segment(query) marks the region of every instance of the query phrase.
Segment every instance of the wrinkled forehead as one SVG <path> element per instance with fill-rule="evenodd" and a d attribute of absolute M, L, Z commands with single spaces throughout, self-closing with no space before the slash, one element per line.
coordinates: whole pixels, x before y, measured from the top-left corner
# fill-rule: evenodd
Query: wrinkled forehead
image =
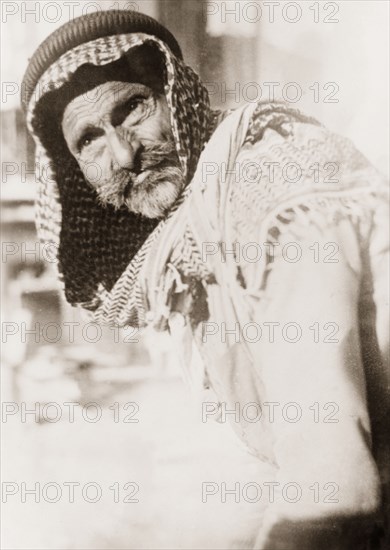
<path fill-rule="evenodd" d="M 116 107 L 136 97 L 148 98 L 153 92 L 152 89 L 140 83 L 133 83 L 117 81 L 109 81 L 95 87 L 91 90 L 78 96 L 69 102 L 65 108 L 62 120 L 63 127 L 73 127 L 82 118 L 100 118 L 112 113 Z"/>

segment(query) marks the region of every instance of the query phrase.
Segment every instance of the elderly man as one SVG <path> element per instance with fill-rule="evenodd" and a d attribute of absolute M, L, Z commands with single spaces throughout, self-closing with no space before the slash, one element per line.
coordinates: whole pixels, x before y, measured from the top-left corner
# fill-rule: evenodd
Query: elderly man
<path fill-rule="evenodd" d="M 253 454 L 274 465 L 274 495 L 248 547 L 266 550 L 378 548 L 386 525 L 382 517 L 387 449 L 383 438 L 386 415 L 385 357 L 387 332 L 381 326 L 386 310 L 386 187 L 381 176 L 347 140 L 329 132 L 317 122 L 280 103 L 248 105 L 231 112 L 211 111 L 207 92 L 197 75 L 184 63 L 179 45 L 168 31 L 151 18 L 134 12 L 109 11 L 76 18 L 52 34 L 33 55 L 25 76 L 23 102 L 31 135 L 35 138 L 40 181 L 37 202 L 37 220 L 40 239 L 58 246 L 58 269 L 68 302 L 89 310 L 96 322 L 169 330 L 177 342 L 188 379 L 215 392 L 220 411 L 235 409 L 231 425 Z M 249 405 L 262 407 L 256 422 L 246 413 Z M 191 361 L 194 341 L 203 364 Z"/>

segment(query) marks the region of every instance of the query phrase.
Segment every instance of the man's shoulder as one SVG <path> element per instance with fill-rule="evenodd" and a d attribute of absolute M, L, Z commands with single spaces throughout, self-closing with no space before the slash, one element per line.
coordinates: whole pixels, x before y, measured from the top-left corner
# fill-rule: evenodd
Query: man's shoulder
<path fill-rule="evenodd" d="M 378 187 L 384 182 L 384 178 L 378 171 L 358 149 L 350 139 L 334 132 L 313 118 L 283 103 L 270 103 L 260 102 L 255 107 L 251 115 L 245 137 L 236 157 L 236 166 L 240 167 L 239 176 L 234 182 L 235 186 L 239 179 L 241 186 L 261 195 L 270 195 L 283 197 L 312 191 L 316 193 L 329 192 L 343 192 L 363 186 Z"/>
<path fill-rule="evenodd" d="M 323 127 L 318 120 L 294 108 L 283 102 L 267 102 L 261 101 L 256 103 L 249 125 L 245 142 L 254 144 L 263 139 L 267 130 L 272 130 L 283 136 L 288 136 L 291 132 L 293 124 L 303 124 L 312 129 L 315 127 L 319 128 Z"/>
<path fill-rule="evenodd" d="M 365 216 L 367 211 L 373 208 L 386 186 L 385 179 L 349 139 L 333 132 L 314 119 L 284 104 L 268 103 L 259 103 L 253 111 L 248 127 L 246 137 L 235 159 L 234 169 L 226 180 L 229 190 L 230 218 L 241 239 L 249 240 L 259 234 L 261 230 L 279 218 L 296 218 L 295 213 L 304 214 L 306 222 L 310 212 L 316 220 L 319 212 L 329 220 L 350 215 L 352 211 L 358 217 Z"/>

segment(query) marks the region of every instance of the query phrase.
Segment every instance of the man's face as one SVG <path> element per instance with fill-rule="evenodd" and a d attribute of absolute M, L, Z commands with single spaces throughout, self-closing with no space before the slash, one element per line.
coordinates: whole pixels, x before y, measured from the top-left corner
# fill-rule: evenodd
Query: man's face
<path fill-rule="evenodd" d="M 164 95 L 155 95 L 152 89 L 142 84 L 110 81 L 96 87 L 88 93 L 77 97 L 68 104 L 64 112 L 62 123 L 63 134 L 71 154 L 75 157 L 87 181 L 95 188 L 102 203 L 111 204 L 118 208 L 125 204 L 130 210 L 150 218 L 159 218 L 164 216 L 179 196 L 184 184 L 184 180 L 171 131 L 169 111 Z"/>

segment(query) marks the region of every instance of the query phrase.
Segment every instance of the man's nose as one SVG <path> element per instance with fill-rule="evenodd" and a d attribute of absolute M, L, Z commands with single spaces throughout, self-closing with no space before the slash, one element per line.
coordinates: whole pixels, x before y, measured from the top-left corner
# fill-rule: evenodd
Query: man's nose
<path fill-rule="evenodd" d="M 108 144 L 113 160 L 119 167 L 131 170 L 134 168 L 135 158 L 138 150 L 141 146 L 140 141 L 134 137 L 120 135 L 120 132 L 113 128 L 112 130 L 107 133 Z"/>

